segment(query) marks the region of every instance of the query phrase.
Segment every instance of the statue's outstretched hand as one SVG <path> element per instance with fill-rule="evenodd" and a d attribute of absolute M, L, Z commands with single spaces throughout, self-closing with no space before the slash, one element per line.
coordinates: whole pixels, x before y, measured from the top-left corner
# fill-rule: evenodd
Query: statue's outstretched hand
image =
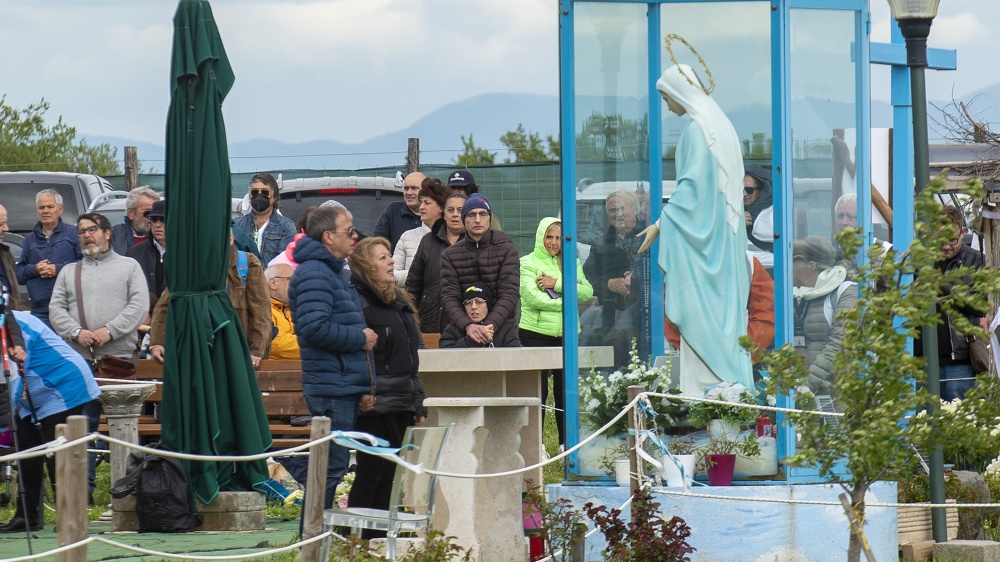
<path fill-rule="evenodd" d="M 659 236 L 659 226 L 655 223 L 644 229 L 635 236 L 638 237 L 644 236 L 644 240 L 639 248 L 637 253 L 640 254 L 644 253 L 648 249 Z"/>

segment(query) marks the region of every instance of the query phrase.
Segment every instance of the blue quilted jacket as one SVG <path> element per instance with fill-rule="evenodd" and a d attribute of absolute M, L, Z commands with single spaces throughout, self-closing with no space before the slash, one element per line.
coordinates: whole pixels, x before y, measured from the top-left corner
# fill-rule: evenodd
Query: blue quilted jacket
<path fill-rule="evenodd" d="M 335 257 L 319 242 L 304 236 L 297 243 L 293 253 L 298 266 L 290 281 L 289 301 L 301 353 L 304 394 L 309 396 L 338 397 L 371 393 L 371 385 L 366 352 L 362 351 L 366 340 L 363 331 L 366 326 L 361 302 L 354 288 L 341 274 L 346 262 Z"/>

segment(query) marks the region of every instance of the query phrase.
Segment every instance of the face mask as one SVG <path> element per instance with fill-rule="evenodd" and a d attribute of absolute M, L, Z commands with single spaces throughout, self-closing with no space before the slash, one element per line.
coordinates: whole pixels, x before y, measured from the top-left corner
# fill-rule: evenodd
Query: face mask
<path fill-rule="evenodd" d="M 252 207 L 254 211 L 263 212 L 267 210 L 271 203 L 270 198 L 265 195 L 259 194 L 253 197 L 252 197 L 250 202 Z"/>

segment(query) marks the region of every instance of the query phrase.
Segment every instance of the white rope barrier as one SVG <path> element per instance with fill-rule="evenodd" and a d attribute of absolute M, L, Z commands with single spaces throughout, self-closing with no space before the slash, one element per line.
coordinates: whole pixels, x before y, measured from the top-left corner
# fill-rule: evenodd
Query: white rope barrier
<path fill-rule="evenodd" d="M 102 537 L 88 537 L 95 541 L 127 550 L 147 555 L 184 560 L 241 560 L 265 557 L 291 551 L 335 535 L 332 531 L 327 531 L 317 536 L 281 547 L 251 553 L 231 555 L 192 555 L 153 550 L 123 543 Z"/>
<path fill-rule="evenodd" d="M 678 399 L 691 402 L 698 402 L 764 411 L 770 411 L 782 413 L 797 413 L 813 415 L 824 417 L 843 417 L 845 413 L 837 412 L 827 412 L 811 410 L 805 410 L 764 405 L 737 403 L 689 396 L 649 392 L 644 392 L 639 395 L 653 396 L 656 397 Z"/>
<path fill-rule="evenodd" d="M 98 382 L 111 383 L 119 385 L 126 384 L 152 384 L 161 385 L 164 383 L 160 380 L 148 379 L 126 379 L 106 378 L 94 377 L 94 380 Z M 106 386 L 112 386 L 111 384 Z"/>
<path fill-rule="evenodd" d="M 68 551 L 95 541 L 97 538 L 93 536 L 90 536 L 78 542 L 62 546 L 45 552 L 12 558 L 3 558 L 4 562 L 20 562 L 40 559 L 44 557 L 52 556 L 60 553 Z"/>

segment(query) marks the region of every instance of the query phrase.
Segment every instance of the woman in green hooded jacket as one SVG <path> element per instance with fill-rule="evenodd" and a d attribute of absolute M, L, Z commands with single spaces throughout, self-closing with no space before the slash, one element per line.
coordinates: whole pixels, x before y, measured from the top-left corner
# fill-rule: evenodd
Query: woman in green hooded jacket
<path fill-rule="evenodd" d="M 553 217 L 546 217 L 541 220 L 538 227 L 533 251 L 520 259 L 520 284 L 521 312 L 518 335 L 522 345 L 526 347 L 562 346 L 563 338 L 562 230 L 560 219 Z M 563 370 L 552 370 L 556 419 L 560 445 L 565 443 L 564 411 L 565 405 L 565 387 Z M 586 302 L 593 297 L 594 289 L 584 276 L 581 262 L 576 260 L 577 295 L 579 302 Z M 542 382 L 542 405 L 546 403 L 548 391 L 548 372 Z"/>

